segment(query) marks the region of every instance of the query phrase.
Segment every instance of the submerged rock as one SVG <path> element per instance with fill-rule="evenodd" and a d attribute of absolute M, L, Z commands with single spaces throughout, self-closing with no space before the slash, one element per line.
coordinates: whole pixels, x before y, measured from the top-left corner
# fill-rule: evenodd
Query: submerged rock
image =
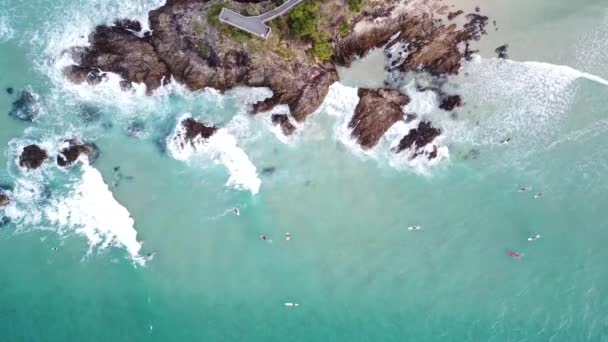
<path fill-rule="evenodd" d="M 7 94 L 12 95 L 14 92 L 14 88 L 10 87 L 7 87 L 6 90 Z"/>
<path fill-rule="evenodd" d="M 273 124 L 276 125 L 280 125 L 281 128 L 284 135 L 288 136 L 294 133 L 296 129 L 296 127 L 291 123 L 287 114 L 273 114 L 271 118 Z"/>
<path fill-rule="evenodd" d="M 12 109 L 9 113 L 10 116 L 17 118 L 21 120 L 31 122 L 38 117 L 39 113 L 39 107 L 36 95 L 28 90 L 22 90 L 17 100 L 12 103 Z"/>
<path fill-rule="evenodd" d="M 352 135 L 364 149 L 369 149 L 375 146 L 388 129 L 394 124 L 404 118 L 404 114 L 401 107 L 405 105 L 410 101 L 408 97 L 395 89 L 378 89 L 378 90 L 362 88 L 358 90 L 359 102 L 355 109 L 355 113 L 347 126 L 352 129 Z"/>
<path fill-rule="evenodd" d="M 101 112 L 99 108 L 89 104 L 84 104 L 80 106 L 80 109 L 79 114 L 83 121 L 88 122 L 93 122 L 98 120 L 101 116 Z"/>
<path fill-rule="evenodd" d="M 444 110 L 447 111 L 451 111 L 455 109 L 457 107 L 461 107 L 462 105 L 462 97 L 459 95 L 446 95 L 441 98 L 439 107 Z"/>
<path fill-rule="evenodd" d="M 22 152 L 19 159 L 19 165 L 28 169 L 35 169 L 41 166 L 44 161 L 48 158 L 46 151 L 38 146 L 34 144 L 35 145 L 30 145 L 23 148 Z"/>
<path fill-rule="evenodd" d="M 89 143 L 82 143 L 75 139 L 64 140 L 64 146 L 61 150 L 57 157 L 57 165 L 61 167 L 69 166 L 76 162 L 81 155 L 86 156 L 91 164 L 98 158 L 99 154 L 99 148 L 95 144 Z"/>
<path fill-rule="evenodd" d="M 138 120 L 134 120 L 129 123 L 129 124 L 127 128 L 127 132 L 129 136 L 135 137 L 139 137 L 138 138 L 143 136 L 145 131 L 145 123 L 142 121 Z"/>
<path fill-rule="evenodd" d="M 433 140 L 441 134 L 441 130 L 433 127 L 429 121 L 422 121 L 417 128 L 410 130 L 400 141 L 394 152 L 399 153 L 407 149 L 411 150 L 410 158 L 415 158 L 424 153 L 425 146 L 433 142 Z M 436 145 L 428 156 L 429 159 L 435 158 L 437 155 Z"/>
<path fill-rule="evenodd" d="M 500 46 L 495 49 L 495 53 L 497 53 L 499 59 L 508 59 L 508 55 L 507 51 L 508 47 L 508 44 L 505 44 Z"/>

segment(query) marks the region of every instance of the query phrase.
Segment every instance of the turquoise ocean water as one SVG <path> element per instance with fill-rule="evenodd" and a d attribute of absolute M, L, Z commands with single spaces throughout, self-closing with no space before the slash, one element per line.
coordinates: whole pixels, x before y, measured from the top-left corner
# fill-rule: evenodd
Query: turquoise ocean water
<path fill-rule="evenodd" d="M 411 109 L 434 120 L 444 131 L 445 158 L 434 167 L 389 157 L 387 140 L 368 156 L 350 145 L 342 129 L 352 113 L 354 86 L 375 77 L 361 68 L 345 72 L 346 85 L 334 85 L 326 102 L 297 136 L 286 140 L 272 130 L 267 118 L 247 116 L 246 104 L 268 93 L 262 90 L 240 89 L 221 95 L 211 90 L 192 94 L 172 84 L 155 96 L 119 93 L 110 83 L 93 89 L 68 85 L 59 75 L 63 49 L 83 41 L 94 25 L 122 16 L 140 18 L 163 1 L 65 0 L 0 1 L 0 166 L 0 184 L 10 187 L 16 202 L 2 214 L 12 220 L 0 229 L 0 341 L 608 341 L 608 273 L 606 269 L 608 233 L 608 87 L 603 79 L 608 77 L 608 5 L 602 1 L 489 1 L 481 6 L 499 25 L 481 44 L 481 55 L 448 84 L 465 97 L 466 105 L 455 118 L 432 109 L 432 97 L 412 93 Z M 21 147 L 36 141 L 52 151 L 63 138 L 75 136 L 97 143 L 102 154 L 93 167 L 81 165 L 62 172 L 49 163 L 39 172 L 21 172 L 15 162 Z M 165 141 L 184 113 L 225 127 L 226 145 L 193 155 L 177 155 Z M 88 245 L 106 230 L 126 232 L 136 229 L 143 253 L 158 252 L 144 267 L 133 261 L 126 249 Z M 38 95 L 41 115 L 32 125 L 7 116 L 19 91 L 27 87 Z M 511 61 L 494 60 L 493 48 L 508 42 Z M 134 121 L 144 123 L 144 132 L 135 138 L 126 130 Z M 82 111 L 96 112 L 97 120 L 83 120 Z M 507 257 L 509 250 L 525 254 L 519 261 Z M 407 231 L 409 225 L 422 225 L 421 231 Z M 296 309 L 283 306 L 287 301 L 301 304 Z M 531 186 L 531 192 L 518 193 L 520 186 Z M 541 234 L 541 239 L 529 243 L 528 236 Z M 261 185 L 257 194 L 251 192 L 259 178 Z M 513 138 L 507 146 L 498 142 L 507 137 Z M 259 240 L 261 234 L 268 235 L 272 242 Z M 471 9 L 476 3 L 461 1 Z M 237 206 L 241 216 L 230 213 Z"/>

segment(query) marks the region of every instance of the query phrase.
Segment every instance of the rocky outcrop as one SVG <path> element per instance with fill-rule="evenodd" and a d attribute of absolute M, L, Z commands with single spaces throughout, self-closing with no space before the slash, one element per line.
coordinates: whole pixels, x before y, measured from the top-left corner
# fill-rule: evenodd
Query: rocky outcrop
<path fill-rule="evenodd" d="M 28 169 L 36 169 L 41 166 L 44 161 L 48 158 L 48 156 L 45 150 L 41 148 L 37 145 L 30 145 L 23 148 L 22 152 L 19 159 L 19 165 Z"/>
<path fill-rule="evenodd" d="M 99 148 L 95 144 L 89 143 L 82 143 L 75 139 L 64 140 L 64 145 L 61 149 L 57 157 L 56 161 L 58 166 L 62 167 L 66 167 L 72 165 L 78 160 L 80 156 L 86 156 L 88 160 L 91 164 L 98 158 L 99 154 Z"/>
<path fill-rule="evenodd" d="M 396 89 L 358 89 L 359 102 L 354 114 L 348 126 L 352 129 L 352 135 L 364 149 L 369 149 L 375 146 L 388 129 L 394 124 L 404 118 L 404 114 L 401 107 L 405 105 L 409 102 L 409 98 Z"/>
<path fill-rule="evenodd" d="M 31 92 L 27 90 L 22 90 L 17 100 L 12 103 L 12 108 L 8 115 L 24 121 L 32 122 L 38 117 L 39 113 L 39 107 L 37 97 Z"/>
<path fill-rule="evenodd" d="M 399 153 L 405 150 L 410 150 L 410 160 L 423 154 L 427 153 L 427 158 L 432 159 L 437 156 L 437 149 L 436 145 L 430 152 L 425 152 L 425 147 L 441 134 L 441 130 L 433 127 L 431 123 L 427 121 L 421 121 L 417 128 L 410 130 L 400 141 L 398 145 L 394 150 L 394 152 Z"/>
<path fill-rule="evenodd" d="M 106 77 L 104 72 L 114 72 L 130 82 L 143 83 L 147 85 L 150 92 L 160 86 L 163 79 L 168 80 L 170 76 L 168 68 L 158 57 L 153 46 L 148 40 L 136 36 L 132 31 L 121 24 L 121 26 L 98 26 L 89 38 L 91 46 L 81 49 L 77 49 L 74 57 L 79 61 L 79 65 L 68 66 L 64 70 L 64 74 L 73 82 L 78 84 L 86 81 L 91 84 L 99 83 Z M 134 23 L 128 23 L 126 27 L 134 27 Z"/>
<path fill-rule="evenodd" d="M 296 129 L 296 127 L 291 123 L 287 114 L 273 114 L 271 118 L 273 124 L 276 125 L 280 125 L 282 131 L 284 135 L 288 136 L 294 133 Z"/>
<path fill-rule="evenodd" d="M 215 126 L 208 126 L 203 123 L 197 121 L 190 117 L 183 119 L 180 123 L 180 129 L 178 129 L 173 139 L 182 149 L 185 147 L 185 144 L 191 144 L 194 148 L 197 142 L 201 140 L 205 140 L 209 138 L 216 133 L 219 128 Z"/>
<path fill-rule="evenodd" d="M 294 120 L 302 122 L 321 105 L 331 84 L 338 80 L 336 65 L 347 66 L 356 58 L 364 55 L 373 48 L 386 47 L 387 51 L 399 43 L 407 46 L 386 70 L 400 73 L 424 71 L 438 77 L 458 73 L 462 62 L 472 55 L 469 43 L 484 34 L 488 18 L 475 13 L 466 15 L 464 24 L 445 23 L 433 15 L 434 11 L 403 9 L 402 0 L 392 0 L 364 2 L 362 10 L 356 14 L 349 10 L 343 0 L 326 0 L 317 2 L 321 18 L 316 26 L 329 40 L 333 53 L 332 61 L 323 63 L 311 56 L 311 44 L 289 32 L 287 16 L 275 19 L 272 39 L 265 41 L 249 37 L 239 30 L 220 23 L 217 16 L 218 3 L 198 0 L 168 0 L 165 4 L 149 13 L 150 32 L 141 35 L 142 24 L 129 20 L 118 20 L 111 26 L 100 26 L 89 36 L 90 46 L 71 50 L 77 65 L 67 67 L 64 71 L 67 77 L 77 83 L 97 83 L 103 80 L 106 72 L 118 73 L 123 79 L 121 84 L 127 91 L 131 82 L 145 84 L 150 93 L 171 78 L 193 90 L 209 87 L 223 91 L 239 86 L 266 87 L 272 90 L 273 96 L 253 105 L 253 113 L 268 111 L 278 105 L 287 105 Z M 387 110 L 379 120 L 372 120 L 371 108 L 361 109 L 359 124 L 352 123 L 353 133 L 364 148 L 373 147 L 398 116 L 393 101 L 383 101 Z M 259 11 L 277 6 L 274 1 L 241 0 L 225 4 L 238 9 Z M 294 128 L 284 116 L 272 117 L 274 124 L 280 124 L 284 132 L 292 133 Z M 443 105 L 451 110 L 463 102 L 458 97 L 449 97 Z M 444 5 L 439 13 L 443 18 L 449 9 Z M 447 14 L 452 20 L 460 11 Z"/>

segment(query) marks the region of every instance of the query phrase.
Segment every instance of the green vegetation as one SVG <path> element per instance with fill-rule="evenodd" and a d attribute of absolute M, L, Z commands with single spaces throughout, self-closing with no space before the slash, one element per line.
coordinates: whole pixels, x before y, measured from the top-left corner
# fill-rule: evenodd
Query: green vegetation
<path fill-rule="evenodd" d="M 342 36 L 346 36 L 349 33 L 350 29 L 350 25 L 348 21 L 349 20 L 344 19 L 341 24 L 339 28 L 339 31 Z"/>
<path fill-rule="evenodd" d="M 219 19 L 219 15 L 223 7 L 228 7 L 226 3 L 222 2 L 218 2 L 211 6 L 207 13 L 207 22 L 213 27 L 214 27 L 224 35 L 229 37 L 236 41 L 244 41 L 250 39 L 252 36 L 248 33 L 233 26 L 222 23 Z"/>
<path fill-rule="evenodd" d="M 353 12 L 358 12 L 361 10 L 362 4 L 362 0 L 348 0 L 349 9 Z"/>
<path fill-rule="evenodd" d="M 330 42 L 328 36 L 319 29 L 319 25 L 320 18 L 317 0 L 310 0 L 298 6 L 289 13 L 289 22 L 291 32 L 299 37 L 312 43 L 311 53 L 321 61 L 329 61 L 333 55 L 333 50 Z"/>

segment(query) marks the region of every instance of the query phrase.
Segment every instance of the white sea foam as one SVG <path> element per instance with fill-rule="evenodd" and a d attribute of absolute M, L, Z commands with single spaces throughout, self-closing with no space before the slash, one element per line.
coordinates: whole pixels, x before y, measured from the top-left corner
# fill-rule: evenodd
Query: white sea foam
<path fill-rule="evenodd" d="M 0 43 L 5 42 L 13 38 L 14 36 L 14 31 L 7 17 L 3 15 L 0 15 Z"/>
<path fill-rule="evenodd" d="M 104 181 L 99 171 L 84 161 L 82 165 L 82 179 L 75 184 L 69 194 L 64 198 L 53 198 L 44 209 L 44 214 L 52 225 L 74 228 L 76 233 L 86 236 L 89 242 L 90 250 L 97 249 L 104 249 L 113 244 L 124 247 L 134 260 L 143 262 L 139 255 L 141 244 L 137 239 L 137 232 L 134 227 L 134 221 L 128 210 L 115 199 L 108 186 Z"/>
<path fill-rule="evenodd" d="M 437 146 L 437 158 L 429 160 L 424 155 L 410 160 L 410 151 L 404 151 L 396 154 L 393 149 L 405 135 L 418 126 L 421 120 L 419 118 L 408 123 L 404 121 L 399 121 L 390 128 L 375 147 L 369 150 L 364 150 L 351 135 L 352 131 L 348 126 L 359 100 L 357 93 L 357 88 L 348 87 L 336 82 L 331 87 L 321 109 L 330 115 L 338 118 L 334 132 L 335 138 L 348 148 L 352 153 L 362 158 L 372 158 L 400 170 L 414 171 L 420 174 L 429 174 L 428 169 L 449 158 L 448 148 L 443 144 L 444 136 L 437 137 L 432 143 L 420 148 L 424 151 L 431 152 Z M 424 93 L 407 94 L 412 98 L 412 102 L 403 108 L 404 112 L 415 110 L 425 113 L 431 110 L 431 106 L 436 105 L 434 94 Z"/>
<path fill-rule="evenodd" d="M 497 144 L 507 136 L 525 137 L 529 143 L 545 143 L 571 104 L 576 92 L 574 81 L 579 78 L 592 76 L 568 67 L 536 62 L 519 62 L 495 59 L 482 59 L 477 56 L 473 62 L 467 64 L 464 71 L 469 75 L 460 82 L 459 92 L 466 98 L 470 108 L 475 108 L 466 121 L 441 120 L 450 141 L 471 143 L 476 145 Z M 594 77 L 591 77 L 595 81 L 602 81 Z"/>
<path fill-rule="evenodd" d="M 108 247 L 108 243 L 112 242 L 114 246 L 125 248 L 132 258 L 140 264 L 144 261 L 139 255 L 141 244 L 136 240 L 137 233 L 134 227 L 134 222 L 127 209 L 116 200 L 98 170 L 90 166 L 86 157 L 81 157 L 80 169 L 73 168 L 71 173 L 63 170 L 59 173 L 53 159 L 48 160 L 36 170 L 15 169 L 14 180 L 14 188 L 11 194 L 12 203 L 5 209 L 5 215 L 16 224 L 18 230 L 40 229 L 54 231 L 61 235 L 79 234 L 87 237 L 89 246 L 89 253 L 95 250 L 102 250 Z M 48 156 L 55 156 L 62 145 L 62 139 L 50 138 L 37 144 L 47 151 Z M 35 142 L 25 139 L 16 139 L 10 142 L 10 150 L 16 155 L 15 164 L 23 147 Z M 56 183 L 58 177 L 67 180 L 67 184 L 62 186 L 54 185 L 52 192 L 47 185 Z"/>
<path fill-rule="evenodd" d="M 181 122 L 191 116 L 187 114 L 179 118 L 174 132 L 167 139 L 167 148 L 171 156 L 176 159 L 184 161 L 188 161 L 192 159 L 193 155 L 200 154 L 204 154 L 212 158 L 214 162 L 223 164 L 227 169 L 230 175 L 226 185 L 239 189 L 249 190 L 254 195 L 258 193 L 262 182 L 258 176 L 256 168 L 247 155 L 237 144 L 237 139 L 225 128 L 221 128 L 209 138 L 205 139 L 198 137 L 191 142 L 185 141 L 185 132 Z"/>

